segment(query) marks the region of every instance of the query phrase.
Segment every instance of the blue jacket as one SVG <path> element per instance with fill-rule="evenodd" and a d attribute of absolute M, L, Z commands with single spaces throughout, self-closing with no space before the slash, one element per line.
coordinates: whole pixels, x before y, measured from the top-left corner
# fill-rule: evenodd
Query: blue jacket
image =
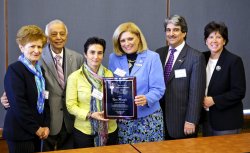
<path fill-rule="evenodd" d="M 147 100 L 147 105 L 143 106 L 138 106 L 137 112 L 138 116 L 138 118 L 147 116 L 154 113 L 156 111 L 160 109 L 160 106 L 159 101 L 164 94 L 165 90 L 165 85 L 164 81 L 163 70 L 159 55 L 153 51 L 147 50 L 145 52 L 139 53 L 137 57 L 136 62 L 133 67 L 131 72 L 129 75 L 129 70 L 128 63 L 126 55 L 118 56 L 113 53 L 109 56 L 109 69 L 113 72 L 118 68 L 126 72 L 125 76 L 134 76 L 136 77 L 136 81 L 137 95 L 145 95 Z M 114 75 L 116 77 L 120 77 L 115 74 Z"/>

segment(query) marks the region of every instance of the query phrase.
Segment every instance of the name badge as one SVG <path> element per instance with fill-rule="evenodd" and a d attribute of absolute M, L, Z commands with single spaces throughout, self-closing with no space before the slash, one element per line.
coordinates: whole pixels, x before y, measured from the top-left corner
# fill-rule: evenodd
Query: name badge
<path fill-rule="evenodd" d="M 43 94 L 45 99 L 48 99 L 49 97 L 49 91 L 45 90 L 44 89 Z"/>
<path fill-rule="evenodd" d="M 182 78 L 187 76 L 186 73 L 186 69 L 178 69 L 180 70 L 175 70 L 175 78 Z"/>
<path fill-rule="evenodd" d="M 115 74 L 121 77 L 124 77 L 126 73 L 126 71 L 122 70 L 119 68 L 118 68 L 114 71 L 114 75 Z"/>
<path fill-rule="evenodd" d="M 92 96 L 98 99 L 98 100 L 102 100 L 103 96 L 103 93 L 98 90 L 94 88 L 92 94 L 91 92 L 91 96 Z"/>

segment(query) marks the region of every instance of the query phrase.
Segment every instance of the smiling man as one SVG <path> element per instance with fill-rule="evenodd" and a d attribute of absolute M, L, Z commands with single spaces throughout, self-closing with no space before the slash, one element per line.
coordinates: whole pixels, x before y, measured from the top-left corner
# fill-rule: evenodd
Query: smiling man
<path fill-rule="evenodd" d="M 174 15 L 166 19 L 164 25 L 166 34 L 167 46 L 157 49 L 156 52 L 159 53 L 164 69 L 164 76 L 166 88 L 165 96 L 161 100 L 161 105 L 164 112 L 165 130 L 165 139 L 175 139 L 195 137 L 197 136 L 197 127 L 200 116 L 200 112 L 202 108 L 202 104 L 205 92 L 206 79 L 205 64 L 205 60 L 202 54 L 198 51 L 192 48 L 185 42 L 188 30 L 186 22 L 184 18 L 178 15 Z"/>
<path fill-rule="evenodd" d="M 73 149 L 73 140 L 72 131 L 73 127 L 74 117 L 69 114 L 66 107 L 66 99 L 65 94 L 66 82 L 69 75 L 73 72 L 80 68 L 83 63 L 83 56 L 80 54 L 72 50 L 65 47 L 68 36 L 68 32 L 67 27 L 61 20 L 57 20 L 57 19 L 50 22 L 46 25 L 45 33 L 48 38 L 48 45 L 44 49 L 41 60 L 42 66 L 44 70 L 44 74 L 46 82 L 46 87 L 49 92 L 50 118 L 51 118 L 50 127 L 50 134 L 48 138 L 44 143 L 44 151 L 54 150 L 69 149 Z"/>

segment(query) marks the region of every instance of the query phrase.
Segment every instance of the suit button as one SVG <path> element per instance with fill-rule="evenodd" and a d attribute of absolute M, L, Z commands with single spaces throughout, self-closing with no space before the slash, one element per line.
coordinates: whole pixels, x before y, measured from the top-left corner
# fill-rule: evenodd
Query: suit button
<path fill-rule="evenodd" d="M 62 111 L 63 111 L 63 108 L 59 109 Z"/>

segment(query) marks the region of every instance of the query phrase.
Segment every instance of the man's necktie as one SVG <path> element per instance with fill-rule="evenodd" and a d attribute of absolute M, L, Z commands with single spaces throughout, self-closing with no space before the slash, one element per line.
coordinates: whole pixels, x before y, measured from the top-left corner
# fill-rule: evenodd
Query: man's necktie
<path fill-rule="evenodd" d="M 170 51 L 170 54 L 167 62 L 164 69 L 164 76 L 165 82 L 166 84 L 168 80 L 172 69 L 174 58 L 174 52 L 177 50 L 173 48 L 173 49 L 168 50 Z"/>
<path fill-rule="evenodd" d="M 59 82 L 62 88 L 64 89 L 65 85 L 64 79 L 64 75 L 62 67 L 62 63 L 61 65 L 60 61 L 62 57 L 60 55 L 56 55 L 55 57 L 56 63 L 55 62 L 56 67 L 59 80 Z"/>

